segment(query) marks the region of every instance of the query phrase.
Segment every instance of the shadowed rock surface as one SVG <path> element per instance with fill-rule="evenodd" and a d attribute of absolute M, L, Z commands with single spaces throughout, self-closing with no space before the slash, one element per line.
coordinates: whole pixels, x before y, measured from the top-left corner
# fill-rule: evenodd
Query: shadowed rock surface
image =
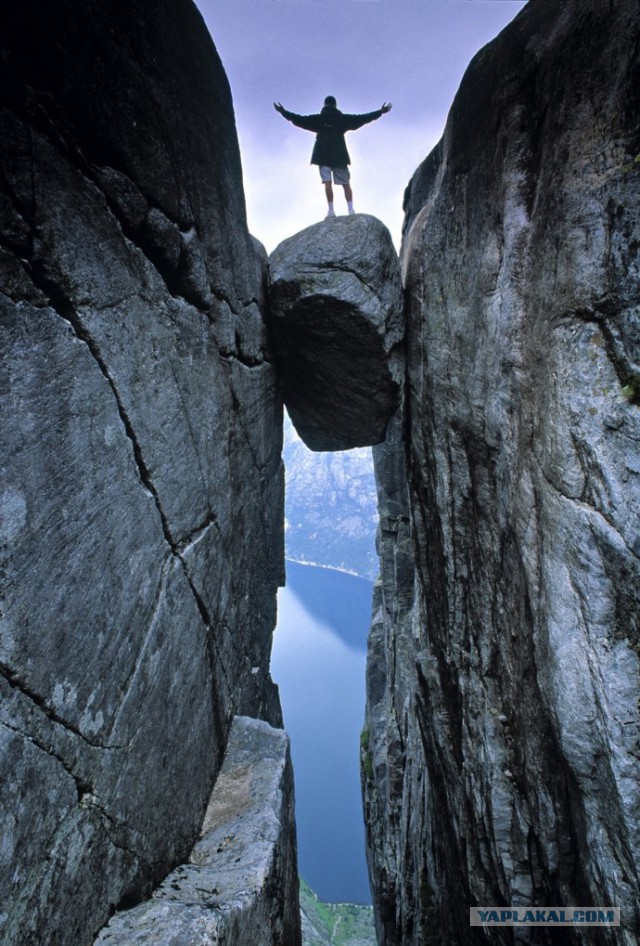
<path fill-rule="evenodd" d="M 284 400 L 293 423 L 301 438 L 313 450 L 342 450 L 379 443 L 384 439 L 387 424 L 398 403 L 403 368 L 399 348 L 403 336 L 401 280 L 397 256 L 387 229 L 375 218 L 364 214 L 325 220 L 282 242 L 271 255 L 271 283 L 270 298 L 271 324 L 283 388 Z"/>
<path fill-rule="evenodd" d="M 0 314 L 2 406 L 0 492 L 0 764 L 1 768 L 0 939 L 5 946 L 81 946 L 92 942 L 114 908 L 140 901 L 189 852 L 198 834 L 235 714 L 281 722 L 278 698 L 268 674 L 277 585 L 283 576 L 282 412 L 278 385 L 267 348 L 262 317 L 264 265 L 247 231 L 234 120 L 227 80 L 203 23 L 189 0 L 136 0 L 7 1 L 0 12 Z"/>
<path fill-rule="evenodd" d="M 368 677 L 369 700 L 363 762 L 370 858 L 379 933 L 386 946 L 440 942 L 450 943 L 636 944 L 639 930 L 640 804 L 639 682 L 640 492 L 639 338 L 640 148 L 638 3 L 543 3 L 531 3 L 505 31 L 473 60 L 456 99 L 441 143 L 414 176 L 407 192 L 407 226 L 402 256 L 406 279 L 408 377 L 405 436 L 395 423 L 386 444 L 374 449 L 379 480 L 382 574 L 371 637 Z M 469 904 L 620 905 L 622 929 L 482 931 L 468 927 Z"/>
<path fill-rule="evenodd" d="M 298 946 L 300 927 L 297 898 L 290 895 L 297 884 L 293 788 L 288 737 L 284 732 L 254 719 L 236 716 L 232 725 L 224 761 L 205 817 L 202 834 L 188 861 L 169 875 L 150 900 L 133 909 L 115 915 L 96 940 L 96 946 L 214 946 L 223 942 L 228 946 Z"/>

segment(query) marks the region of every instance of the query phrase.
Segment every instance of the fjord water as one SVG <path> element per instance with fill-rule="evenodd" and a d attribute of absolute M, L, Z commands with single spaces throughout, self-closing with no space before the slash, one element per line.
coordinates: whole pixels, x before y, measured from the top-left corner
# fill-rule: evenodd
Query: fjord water
<path fill-rule="evenodd" d="M 359 742 L 364 714 L 366 641 L 370 619 L 372 582 L 340 571 L 287 561 L 287 586 L 279 591 L 278 614 L 271 665 L 272 675 L 280 689 L 286 727 L 291 737 L 291 749 L 295 774 L 296 806 L 300 874 L 323 901 L 371 903 L 365 856 L 363 820 L 359 773 Z"/>

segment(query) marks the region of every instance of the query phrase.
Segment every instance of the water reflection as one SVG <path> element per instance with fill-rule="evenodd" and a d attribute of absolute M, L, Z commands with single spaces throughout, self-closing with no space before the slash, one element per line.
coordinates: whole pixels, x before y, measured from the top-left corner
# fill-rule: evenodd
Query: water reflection
<path fill-rule="evenodd" d="M 335 633 L 349 646 L 361 651 L 366 652 L 368 626 L 370 618 L 372 587 L 372 583 L 366 580 L 345 572 L 321 567 L 310 566 L 287 561 L 287 587 L 298 595 L 305 607 L 318 622 L 329 627 Z"/>
<path fill-rule="evenodd" d="M 300 873 L 323 901 L 371 903 L 364 851 L 364 833 L 358 762 L 365 698 L 364 682 L 366 637 L 370 618 L 371 583 L 356 577 L 311 566 L 287 564 L 288 586 L 279 592 L 279 613 L 271 666 L 273 678 L 280 687 L 285 723 L 291 737 L 295 779 Z"/>

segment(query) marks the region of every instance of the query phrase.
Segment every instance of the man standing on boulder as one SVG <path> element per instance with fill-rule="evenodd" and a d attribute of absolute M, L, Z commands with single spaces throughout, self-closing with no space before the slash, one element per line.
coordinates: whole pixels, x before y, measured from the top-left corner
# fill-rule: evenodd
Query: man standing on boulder
<path fill-rule="evenodd" d="M 324 184 L 328 205 L 327 217 L 335 217 L 332 182 L 343 186 L 349 214 L 354 214 L 352 190 L 350 184 L 350 175 L 348 167 L 350 160 L 344 137 L 347 131 L 355 130 L 387 113 L 392 107 L 390 103 L 384 103 L 379 110 L 364 114 L 345 114 L 338 109 L 335 97 L 326 96 L 322 110 L 319 114 L 303 116 L 288 111 L 279 103 L 274 103 L 274 108 L 286 119 L 298 127 L 317 133 L 310 163 L 319 165 L 321 180 Z"/>

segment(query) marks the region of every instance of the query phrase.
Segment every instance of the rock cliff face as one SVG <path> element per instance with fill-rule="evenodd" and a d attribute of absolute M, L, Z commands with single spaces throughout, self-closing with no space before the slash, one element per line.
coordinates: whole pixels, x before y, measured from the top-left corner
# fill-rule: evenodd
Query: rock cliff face
<path fill-rule="evenodd" d="M 189 0 L 115 0 L 107 5 L 96 0 L 7 0 L 0 12 L 0 307 L 2 419 L 0 511 L 0 761 L 1 765 L 0 938 L 5 946 L 90 944 L 115 907 L 133 905 L 188 855 L 199 831 L 236 713 L 280 723 L 278 699 L 268 673 L 276 588 L 282 577 L 281 401 L 261 319 L 265 265 L 247 232 L 233 114 L 227 81 L 201 18 Z M 297 903 L 297 885 L 285 894 Z"/>
<path fill-rule="evenodd" d="M 308 228 L 281 243 L 271 255 L 271 323 L 283 388 L 284 401 L 297 432 L 311 450 L 333 451 L 372 445 L 383 441 L 389 419 L 398 405 L 403 363 L 398 349 L 403 336 L 401 279 L 397 255 L 387 229 L 375 218 L 365 214 L 327 220 Z"/>
<path fill-rule="evenodd" d="M 640 279 L 640 106 L 640 20 L 637 3 L 532 3 L 471 65 L 452 109 L 443 140 L 414 176 L 407 192 L 403 264 L 406 282 L 408 379 L 404 430 L 397 420 L 385 445 L 375 449 L 380 496 L 382 573 L 371 640 L 363 763 L 371 867 L 383 944 L 514 942 L 513 931 L 470 930 L 467 908 L 482 904 L 619 905 L 623 928 L 564 931 L 562 943 L 637 943 L 640 853 L 640 762 L 638 692 L 640 553 Z M 515 942 L 558 943 L 547 928 L 515 933 Z"/>

